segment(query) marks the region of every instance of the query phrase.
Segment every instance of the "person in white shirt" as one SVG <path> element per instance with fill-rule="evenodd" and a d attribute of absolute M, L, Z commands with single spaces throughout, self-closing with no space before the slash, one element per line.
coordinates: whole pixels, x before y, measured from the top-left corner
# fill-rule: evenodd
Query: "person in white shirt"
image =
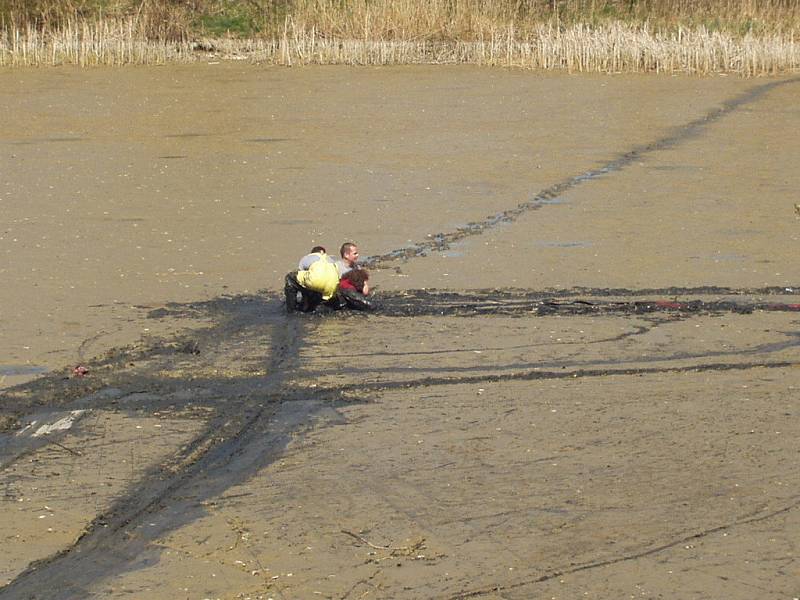
<path fill-rule="evenodd" d="M 336 263 L 340 278 L 347 274 L 350 270 L 359 268 L 357 263 L 359 256 L 359 250 L 357 245 L 352 242 L 345 242 L 340 249 L 340 253 L 341 259 L 336 261 Z"/>

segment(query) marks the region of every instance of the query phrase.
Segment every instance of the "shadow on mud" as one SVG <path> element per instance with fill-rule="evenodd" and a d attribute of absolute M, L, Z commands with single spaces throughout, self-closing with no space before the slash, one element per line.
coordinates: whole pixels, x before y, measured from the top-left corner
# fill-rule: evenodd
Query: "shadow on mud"
<path fill-rule="evenodd" d="M 278 300 L 268 296 L 238 296 L 168 308 L 171 317 L 201 315 L 212 320 L 214 325 L 169 339 L 139 344 L 109 352 L 107 356 L 89 363 L 86 377 L 70 377 L 67 370 L 2 392 L 0 402 L 6 416 L 4 444 L 0 444 L 0 462 L 7 467 L 36 448 L 12 431 L 24 415 L 45 407 L 71 411 L 117 411 L 134 417 L 155 413 L 186 418 L 188 408 L 203 405 L 204 429 L 167 462 L 153 466 L 137 481 L 131 483 L 124 494 L 90 522 L 76 542 L 56 555 L 33 563 L 9 585 L 0 590 L 0 598 L 88 598 L 90 588 L 100 580 L 157 562 L 161 549 L 151 542 L 207 514 L 207 502 L 222 495 L 226 490 L 251 478 L 282 452 L 291 437 L 317 419 L 336 420 L 336 404 L 354 400 L 317 393 L 313 401 L 305 400 L 305 393 L 290 386 L 301 344 L 314 319 L 287 318 Z M 57 432 L 36 444 L 59 443 Z M 223 367 L 232 361 L 248 362 L 227 370 Z M 79 448 L 72 451 L 76 462 L 83 460 Z M 164 315 L 156 310 L 153 319 Z"/>
<path fill-rule="evenodd" d="M 287 316 L 278 296 L 264 295 L 225 296 L 204 302 L 171 305 L 150 312 L 150 318 L 205 319 L 212 324 L 165 340 L 150 341 L 115 350 L 88 364 L 89 375 L 75 378 L 68 369 L 0 393 L 5 443 L 0 445 L 0 461 L 6 466 L 20 460 L 32 448 L 12 441 L 21 418 L 38 410 L 118 411 L 138 417 L 156 412 L 203 420 L 203 431 L 164 463 L 153 466 L 106 509 L 91 520 L 75 543 L 55 555 L 33 563 L 0 593 L 3 598 L 87 598 L 100 581 L 159 562 L 162 548 L 154 543 L 169 533 L 206 516 L 211 502 L 233 487 L 246 482 L 282 453 L 293 436 L 312 426 L 340 420 L 335 408 L 346 403 L 365 401 L 362 396 L 387 389 L 503 381 L 607 376 L 611 375 L 789 366 L 788 362 L 711 363 L 702 365 L 613 368 L 619 360 L 511 364 L 484 374 L 469 374 L 473 367 L 448 366 L 449 376 L 315 387 L 306 385 L 312 372 L 301 370 L 301 349 L 328 320 L 371 319 L 369 314 L 338 312 Z M 424 290 L 379 295 L 380 316 L 400 319 L 427 316 L 536 318 L 556 314 L 565 317 L 599 313 L 624 318 L 645 313 L 664 313 L 663 318 L 680 319 L 730 312 L 747 315 L 760 311 L 800 312 L 796 288 L 735 289 L 709 288 L 645 290 L 482 290 L 468 293 Z M 661 357 L 660 361 L 748 354 L 757 355 L 798 346 L 800 337 L 794 333 L 782 341 L 745 350 Z M 608 339 L 613 341 L 648 331 L 641 327 Z M 359 381 L 364 370 L 344 369 Z M 188 410 L 199 405 L 207 411 L 200 416 Z M 424 366 L 416 369 L 421 374 L 432 371 Z M 57 433 L 47 441 L 58 443 Z"/>
<path fill-rule="evenodd" d="M 110 351 L 104 356 L 86 363 L 91 375 L 83 378 L 75 377 L 70 367 L 0 392 L 3 418 L 0 430 L 9 428 L 12 416 L 24 415 L 37 409 L 69 406 L 79 408 L 119 408 L 124 402 L 117 396 L 92 395 L 107 388 L 135 391 L 147 390 L 167 398 L 177 390 L 200 387 L 211 391 L 214 397 L 240 398 L 280 391 L 282 397 L 291 397 L 291 376 L 307 334 L 324 321 L 369 318 L 369 314 L 321 310 L 313 314 L 286 315 L 281 299 L 276 294 L 225 295 L 208 301 L 166 305 L 149 313 L 150 318 L 206 320 L 211 325 L 177 333 L 172 339 L 147 340 Z M 409 318 L 426 316 L 465 317 L 515 316 L 519 317 L 605 315 L 622 317 L 651 314 L 674 318 L 731 313 L 746 315 L 758 312 L 800 312 L 800 287 L 736 288 L 707 286 L 698 288 L 656 288 L 652 289 L 582 288 L 536 291 L 513 289 L 480 290 L 461 292 L 431 289 L 379 294 L 376 300 L 378 317 Z M 147 399 L 138 409 L 156 410 L 174 407 L 168 399 L 161 403 Z M 645 332 L 642 328 L 597 342 L 619 340 Z M 376 356 L 356 353 L 351 356 Z"/>

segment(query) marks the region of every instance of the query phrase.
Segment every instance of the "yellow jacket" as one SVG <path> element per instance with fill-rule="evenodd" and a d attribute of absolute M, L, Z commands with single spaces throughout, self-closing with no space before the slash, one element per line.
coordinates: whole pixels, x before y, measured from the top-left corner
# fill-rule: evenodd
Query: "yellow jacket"
<path fill-rule="evenodd" d="M 329 261 L 327 257 L 323 256 L 320 260 L 315 261 L 307 270 L 301 270 L 297 272 L 297 280 L 304 288 L 321 293 L 324 300 L 328 300 L 336 293 L 339 282 L 339 273 L 335 264 Z"/>

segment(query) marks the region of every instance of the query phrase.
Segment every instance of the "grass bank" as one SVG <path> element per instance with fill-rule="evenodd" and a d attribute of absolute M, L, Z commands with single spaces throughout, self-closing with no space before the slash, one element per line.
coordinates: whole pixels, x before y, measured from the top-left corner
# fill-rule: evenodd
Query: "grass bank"
<path fill-rule="evenodd" d="M 0 65 L 21 66 L 67 64 L 92 65 L 153 64 L 187 62 L 212 57 L 287 65 L 320 64 L 380 65 L 384 64 L 455 63 L 596 72 L 733 73 L 750 76 L 785 72 L 800 69 L 800 0 L 431 0 L 424 2 L 405 0 L 97 0 L 0 0 Z"/>

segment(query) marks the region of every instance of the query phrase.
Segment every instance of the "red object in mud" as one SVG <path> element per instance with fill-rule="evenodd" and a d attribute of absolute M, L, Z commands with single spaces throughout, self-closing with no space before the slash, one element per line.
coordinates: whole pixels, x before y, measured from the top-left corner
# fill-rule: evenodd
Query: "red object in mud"
<path fill-rule="evenodd" d="M 73 370 L 75 376 L 78 377 L 82 377 L 89 373 L 89 372 L 88 368 L 78 365 L 80 366 L 76 366 Z"/>
<path fill-rule="evenodd" d="M 679 309 L 683 308 L 683 304 L 678 302 L 662 300 L 655 301 L 656 306 L 660 308 Z"/>

